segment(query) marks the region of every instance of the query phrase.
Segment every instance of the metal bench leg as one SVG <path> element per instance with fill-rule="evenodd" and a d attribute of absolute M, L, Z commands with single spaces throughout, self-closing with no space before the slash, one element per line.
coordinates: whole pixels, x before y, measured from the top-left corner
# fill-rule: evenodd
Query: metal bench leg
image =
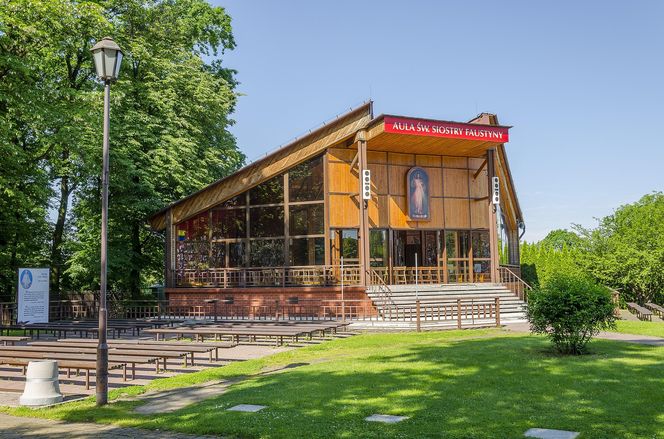
<path fill-rule="evenodd" d="M 86 390 L 89 390 L 90 388 L 90 369 L 86 369 Z"/>

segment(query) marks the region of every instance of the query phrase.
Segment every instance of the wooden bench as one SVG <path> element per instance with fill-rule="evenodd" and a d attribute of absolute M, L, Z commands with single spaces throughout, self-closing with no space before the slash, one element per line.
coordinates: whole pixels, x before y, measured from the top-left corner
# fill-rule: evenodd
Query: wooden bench
<path fill-rule="evenodd" d="M 75 369 L 77 372 L 81 370 L 85 370 L 85 378 L 86 390 L 90 389 L 90 370 L 96 370 L 96 361 L 68 360 L 57 360 L 59 370 L 67 370 L 67 379 L 71 378 L 71 370 Z M 0 364 L 5 364 L 11 366 L 17 366 L 22 368 L 23 374 L 25 374 L 26 369 L 30 361 L 35 361 L 34 359 L 16 358 L 6 358 L 0 357 Z M 125 367 L 125 363 L 112 363 L 108 365 L 109 370 Z"/>
<path fill-rule="evenodd" d="M 661 306 L 650 302 L 649 302 L 644 305 L 656 314 L 661 317 L 664 317 L 664 307 Z"/>
<path fill-rule="evenodd" d="M 4 346 L 15 345 L 16 342 L 26 341 L 30 339 L 29 337 L 21 336 L 0 336 L 0 345 Z"/>
<path fill-rule="evenodd" d="M 646 308 L 643 307 L 633 302 L 628 302 L 627 305 L 629 310 L 635 314 L 639 319 L 644 320 L 652 321 L 652 312 Z"/>

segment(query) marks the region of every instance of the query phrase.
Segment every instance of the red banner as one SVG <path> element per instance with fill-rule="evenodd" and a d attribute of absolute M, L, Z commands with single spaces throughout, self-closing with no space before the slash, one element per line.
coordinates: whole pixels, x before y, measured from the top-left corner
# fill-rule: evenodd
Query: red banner
<path fill-rule="evenodd" d="M 471 140 L 476 140 L 499 143 L 505 143 L 509 141 L 508 127 L 480 125 L 469 123 L 464 123 L 407 118 L 390 116 L 384 116 L 384 131 L 390 133 L 406 134 L 432 137 L 453 138 Z"/>

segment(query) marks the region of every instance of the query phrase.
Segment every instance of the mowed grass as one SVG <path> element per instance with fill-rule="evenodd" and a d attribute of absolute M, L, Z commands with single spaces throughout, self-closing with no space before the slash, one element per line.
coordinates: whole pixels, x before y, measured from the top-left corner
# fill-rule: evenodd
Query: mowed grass
<path fill-rule="evenodd" d="M 664 322 L 658 321 L 653 322 L 647 321 L 618 320 L 616 323 L 618 328 L 613 332 L 628 333 L 626 334 L 644 335 L 662 337 L 664 337 Z"/>
<path fill-rule="evenodd" d="M 288 438 L 374 438 L 395 437 L 520 438 L 527 429 L 534 427 L 581 431 L 581 438 L 629 438 L 664 437 L 664 348 L 601 340 L 593 341 L 590 346 L 591 354 L 574 357 L 560 356 L 552 352 L 546 339 L 536 336 L 507 334 L 498 330 L 470 330 L 428 333 L 367 334 L 196 373 L 156 381 L 147 387 L 164 389 L 221 378 L 240 379 L 226 393 L 172 413 L 156 415 L 138 415 L 131 412 L 139 404 L 135 400 L 119 401 L 99 410 L 90 400 L 48 409 L 2 409 L 12 414 L 40 416 L 71 421 L 91 421 L 154 429 L 166 429 L 195 434 L 216 434 L 235 437 Z M 375 413 L 410 416 L 409 420 L 391 425 L 365 422 L 363 418 Z M 267 409 L 257 413 L 227 412 L 227 408 L 241 403 L 267 405 Z M 145 388 L 125 389 L 126 394 L 141 393 Z M 279 373 L 259 373 L 276 368 L 284 368 Z"/>

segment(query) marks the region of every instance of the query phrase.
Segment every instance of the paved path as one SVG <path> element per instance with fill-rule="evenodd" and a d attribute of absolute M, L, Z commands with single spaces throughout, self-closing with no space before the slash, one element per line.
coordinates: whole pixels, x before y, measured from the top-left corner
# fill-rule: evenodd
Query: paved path
<path fill-rule="evenodd" d="M 642 335 L 627 334 L 614 332 L 607 332 L 603 331 L 598 334 L 596 338 L 628 342 L 640 344 L 643 344 L 659 346 L 664 346 L 664 338 Z M 516 332 L 530 332 L 529 323 L 516 323 L 514 324 L 509 324 L 505 325 L 505 330 Z"/>
<path fill-rule="evenodd" d="M 214 438 L 219 436 L 197 436 L 165 431 L 136 429 L 132 428 L 122 428 L 117 426 L 86 423 L 70 423 L 34 418 L 23 418 L 0 414 L 0 436 L 4 439 L 41 438 L 56 439 L 82 439 L 86 438 L 105 439 L 128 439 L 132 438 L 151 439 L 191 439 Z"/>

